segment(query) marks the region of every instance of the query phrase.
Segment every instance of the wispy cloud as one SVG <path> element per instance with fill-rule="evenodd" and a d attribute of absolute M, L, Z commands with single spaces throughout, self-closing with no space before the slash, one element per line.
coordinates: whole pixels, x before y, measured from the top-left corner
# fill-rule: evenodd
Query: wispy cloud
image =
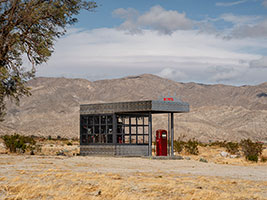
<path fill-rule="evenodd" d="M 241 1 L 227 2 L 218 2 L 214 5 L 219 6 L 221 6 L 226 7 L 238 5 L 244 3 L 248 1 L 246 0 L 239 0 Z"/>
<path fill-rule="evenodd" d="M 252 68 L 266 68 L 267 70 L 267 56 L 263 56 L 263 57 L 257 60 L 252 60 L 249 64 L 251 69 Z"/>
<path fill-rule="evenodd" d="M 253 25 L 245 25 L 239 26 L 234 28 L 232 32 L 232 36 L 238 38 L 267 38 L 267 20 L 265 20 Z"/>
<path fill-rule="evenodd" d="M 245 70 L 253 70 L 249 65 L 250 61 L 257 60 L 261 57 L 256 54 L 241 53 L 241 49 L 251 49 L 256 47 L 260 44 L 265 45 L 263 41 L 255 42 L 256 41 L 234 39 L 227 41 L 219 37 L 205 33 L 200 33 L 194 30 L 175 31 L 171 36 L 158 33 L 152 30 L 143 30 L 143 34 L 137 34 L 135 35 L 127 34 L 114 28 L 101 28 L 103 29 L 85 30 L 72 30 L 64 37 L 59 40 L 55 47 L 56 51 L 46 65 L 38 68 L 38 76 L 54 76 L 81 77 L 93 80 L 107 78 L 115 78 L 130 75 L 146 73 L 152 73 L 178 81 L 194 81 L 206 83 L 216 83 L 243 84 L 242 80 Z M 248 83 L 255 80 L 255 76 L 251 79 L 249 73 L 246 77 Z M 260 82 L 266 81 L 266 77 L 256 79 Z M 212 71 L 207 69 L 215 66 L 220 66 Z M 256 71 L 255 74 L 260 75 L 265 73 Z"/>
<path fill-rule="evenodd" d="M 266 9 L 267 7 L 267 0 L 263 0 L 262 4 Z"/>

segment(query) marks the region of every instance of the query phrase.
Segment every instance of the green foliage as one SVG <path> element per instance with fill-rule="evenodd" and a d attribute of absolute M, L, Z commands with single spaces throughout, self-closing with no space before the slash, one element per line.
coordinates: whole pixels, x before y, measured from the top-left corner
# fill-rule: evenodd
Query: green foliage
<path fill-rule="evenodd" d="M 240 146 L 242 147 L 242 150 L 247 160 L 253 161 L 256 162 L 258 161 L 258 157 L 262 154 L 263 148 L 263 144 L 261 143 L 256 142 L 252 142 L 250 139 L 246 139 L 245 141 L 245 139 L 240 142 Z"/>
<path fill-rule="evenodd" d="M 239 144 L 234 142 L 227 142 L 225 145 L 225 147 L 228 153 L 229 152 L 231 154 L 237 154 L 239 151 Z"/>
<path fill-rule="evenodd" d="M 191 139 L 186 143 L 185 143 L 184 147 L 186 152 L 190 154 L 197 155 L 198 155 L 199 152 L 198 147 L 198 141 L 197 141 L 194 139 L 191 140 Z"/>
<path fill-rule="evenodd" d="M 5 146 L 11 151 L 9 152 L 14 152 L 14 153 L 18 151 L 18 150 L 23 153 L 24 153 L 26 149 L 28 149 L 33 152 L 34 148 L 33 144 L 34 145 L 36 144 L 35 140 L 31 137 L 18 135 L 19 134 L 14 134 L 12 135 L 6 135 L 1 138 L 5 141 L 4 142 Z"/>
<path fill-rule="evenodd" d="M 226 147 L 226 143 L 227 145 L 226 141 L 217 141 L 210 143 L 209 146 L 213 146 Z"/>
<path fill-rule="evenodd" d="M 184 147 L 185 143 L 184 141 L 178 140 L 174 140 L 174 146 L 173 146 L 175 151 L 178 153 L 181 153 Z"/>
<path fill-rule="evenodd" d="M 267 156 L 261 156 L 261 162 L 267 162 Z"/>
<path fill-rule="evenodd" d="M 77 22 L 77 18 L 74 17 L 83 9 L 90 11 L 97 7 L 95 1 L 79 0 L 51 0 L 47 1 L 41 0 L 0 0 L 0 119 L 3 120 L 6 108 L 5 103 L 5 97 L 14 100 L 18 103 L 21 96 L 30 95 L 29 88 L 25 85 L 27 80 L 35 76 L 35 66 L 43 63 L 47 61 L 53 52 L 55 40 L 64 35 L 67 25 L 71 25 Z M 25 54 L 32 65 L 32 69 L 28 71 L 25 71 L 22 66 L 22 58 Z"/>
<path fill-rule="evenodd" d="M 48 137 L 48 140 L 52 140 L 52 138 L 50 134 Z"/>

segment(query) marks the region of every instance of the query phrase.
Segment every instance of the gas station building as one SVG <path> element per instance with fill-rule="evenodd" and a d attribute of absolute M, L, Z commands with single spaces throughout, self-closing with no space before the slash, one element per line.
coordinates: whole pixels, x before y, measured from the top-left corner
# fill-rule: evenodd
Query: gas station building
<path fill-rule="evenodd" d="M 174 101 L 173 98 L 165 98 L 161 100 L 149 100 L 143 101 L 121 102 L 110 103 L 88 104 L 80 105 L 80 155 L 107 155 L 116 156 L 152 156 L 152 114 L 163 114 L 165 113 L 170 114 L 170 127 L 171 133 L 170 133 L 171 147 L 170 156 L 173 156 L 174 123 L 174 113 L 180 113 L 189 112 L 189 104 L 181 101 Z"/>

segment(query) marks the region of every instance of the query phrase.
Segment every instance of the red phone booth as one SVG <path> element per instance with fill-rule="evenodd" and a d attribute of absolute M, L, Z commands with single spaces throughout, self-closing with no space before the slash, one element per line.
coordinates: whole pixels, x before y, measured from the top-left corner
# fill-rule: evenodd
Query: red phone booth
<path fill-rule="evenodd" d="M 159 156 L 167 156 L 167 131 L 165 130 L 160 129 L 156 131 L 156 155 Z"/>

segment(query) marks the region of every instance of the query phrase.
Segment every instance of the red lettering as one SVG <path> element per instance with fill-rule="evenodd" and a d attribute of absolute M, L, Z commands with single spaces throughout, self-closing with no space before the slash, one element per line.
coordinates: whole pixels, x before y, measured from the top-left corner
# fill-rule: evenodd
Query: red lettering
<path fill-rule="evenodd" d="M 169 98 L 168 96 L 167 98 L 163 98 L 163 101 L 173 101 L 175 100 L 171 97 Z"/>

